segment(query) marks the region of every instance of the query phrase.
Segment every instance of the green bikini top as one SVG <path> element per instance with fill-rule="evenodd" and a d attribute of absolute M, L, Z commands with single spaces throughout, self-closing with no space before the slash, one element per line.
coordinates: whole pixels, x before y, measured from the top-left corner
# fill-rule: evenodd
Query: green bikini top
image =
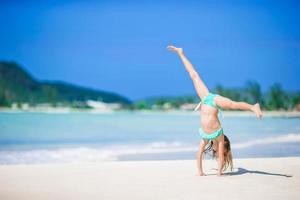
<path fill-rule="evenodd" d="M 214 99 L 216 95 L 217 94 L 209 93 L 197 106 L 195 109 L 196 110 L 200 107 L 201 103 L 214 107 L 220 112 L 221 112 L 221 108 L 218 106 L 216 104 L 214 100 Z"/>
<path fill-rule="evenodd" d="M 209 105 L 213 107 L 214 107 L 220 111 L 222 109 L 218 106 L 217 106 L 214 100 L 214 99 L 216 95 L 216 94 L 209 93 L 203 100 L 203 104 Z"/>

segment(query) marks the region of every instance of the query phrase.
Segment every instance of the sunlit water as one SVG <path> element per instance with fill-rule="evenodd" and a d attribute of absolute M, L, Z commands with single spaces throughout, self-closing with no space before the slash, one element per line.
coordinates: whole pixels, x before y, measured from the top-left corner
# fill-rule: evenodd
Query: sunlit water
<path fill-rule="evenodd" d="M 195 113 L 156 113 L 120 112 L 118 113 L 97 114 L 89 113 L 67 113 L 63 114 L 45 113 L 0 113 L 0 164 L 60 163 L 97 162 L 112 160 L 187 159 L 194 159 L 201 138 L 198 134 L 199 124 L 199 116 Z M 290 156 L 300 156 L 300 118 L 289 118 L 269 117 L 259 120 L 254 117 L 226 117 L 222 117 L 222 123 L 225 133 L 231 140 L 234 157 L 267 157 Z"/>

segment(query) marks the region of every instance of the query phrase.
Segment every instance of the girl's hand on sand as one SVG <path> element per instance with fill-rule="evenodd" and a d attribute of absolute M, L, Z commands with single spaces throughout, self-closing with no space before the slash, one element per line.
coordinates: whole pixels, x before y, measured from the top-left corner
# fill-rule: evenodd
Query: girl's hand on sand
<path fill-rule="evenodd" d="M 170 51 L 176 52 L 178 54 L 182 54 L 183 53 L 183 49 L 182 48 L 178 48 L 174 46 L 171 45 L 166 48 Z"/>
<path fill-rule="evenodd" d="M 198 173 L 197 176 L 206 176 L 206 174 L 202 172 L 203 173 Z"/>
<path fill-rule="evenodd" d="M 217 176 L 220 177 L 224 176 L 224 173 L 218 173 Z"/>
<path fill-rule="evenodd" d="M 225 177 L 230 176 L 230 174 L 226 174 L 222 173 L 221 174 L 217 174 L 218 177 Z"/>

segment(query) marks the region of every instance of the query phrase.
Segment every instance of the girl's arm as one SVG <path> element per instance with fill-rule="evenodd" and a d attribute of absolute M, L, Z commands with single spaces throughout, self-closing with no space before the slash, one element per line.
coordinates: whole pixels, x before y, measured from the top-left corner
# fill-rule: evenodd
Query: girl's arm
<path fill-rule="evenodd" d="M 176 52 L 179 56 L 183 63 L 193 82 L 194 86 L 199 97 L 202 99 L 208 95 L 209 91 L 205 84 L 204 83 L 201 79 L 197 72 L 191 63 L 184 54 L 182 48 L 178 48 L 174 46 L 167 46 L 168 50 Z"/>
<path fill-rule="evenodd" d="M 198 152 L 197 153 L 196 159 L 197 163 L 198 175 L 200 176 L 204 176 L 205 174 L 203 172 L 202 162 L 203 158 L 203 154 L 205 150 L 205 146 L 207 145 L 208 141 L 204 140 L 203 139 L 200 143 Z"/>

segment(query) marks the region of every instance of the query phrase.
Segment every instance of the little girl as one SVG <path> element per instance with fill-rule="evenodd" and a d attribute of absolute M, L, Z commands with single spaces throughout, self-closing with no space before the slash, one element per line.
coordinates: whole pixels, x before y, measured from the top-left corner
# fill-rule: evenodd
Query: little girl
<path fill-rule="evenodd" d="M 257 117 L 262 118 L 262 114 L 259 103 L 253 105 L 243 102 L 235 102 L 228 98 L 216 94 L 210 93 L 208 89 L 190 62 L 186 57 L 183 52 L 183 48 L 178 48 L 174 46 L 167 46 L 168 50 L 172 51 L 178 54 L 190 76 L 192 80 L 197 93 L 201 100 L 201 106 L 199 106 L 201 109 L 201 127 L 199 130 L 202 140 L 199 146 L 199 150 L 197 154 L 197 159 L 198 175 L 201 176 L 205 175 L 202 168 L 202 160 L 204 152 L 212 149 L 214 153 L 212 154 L 218 158 L 218 171 L 217 175 L 221 176 L 228 165 L 232 166 L 232 156 L 230 146 L 230 142 L 228 138 L 224 135 L 222 127 L 218 118 L 218 113 L 222 107 L 222 109 L 231 109 L 248 110 L 254 112 Z M 210 145 L 205 151 L 205 148 L 210 140 Z"/>

